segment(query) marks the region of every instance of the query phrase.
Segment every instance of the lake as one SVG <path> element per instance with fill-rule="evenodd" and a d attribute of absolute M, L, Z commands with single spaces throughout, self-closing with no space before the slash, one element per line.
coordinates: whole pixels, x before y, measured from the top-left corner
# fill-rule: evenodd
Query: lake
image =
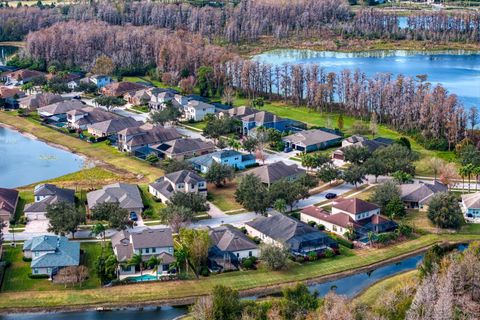
<path fill-rule="evenodd" d="M 4 46 L 0 45 L 0 66 L 5 65 L 7 58 L 11 55 L 18 51 L 18 47 L 10 46 Z"/>
<path fill-rule="evenodd" d="M 452 93 L 457 94 L 465 106 L 469 108 L 473 105 L 480 107 L 480 53 L 465 52 L 461 51 L 435 52 L 393 51 L 373 51 L 348 53 L 324 51 L 285 49 L 279 49 L 260 54 L 253 57 L 254 60 L 275 65 L 281 65 L 285 63 L 300 64 L 316 64 L 327 72 L 339 72 L 345 69 L 359 69 L 363 71 L 369 76 L 373 76 L 378 73 L 390 73 L 394 75 L 401 74 L 412 77 L 422 74 L 428 74 L 428 81 L 435 84 L 440 83 Z"/>
<path fill-rule="evenodd" d="M 41 141 L 27 137 L 16 131 L 0 127 L 0 187 L 12 188 L 30 184 L 45 180 L 54 178 L 77 171 L 81 169 L 84 161 L 82 157 L 61 149 L 53 147 Z"/>

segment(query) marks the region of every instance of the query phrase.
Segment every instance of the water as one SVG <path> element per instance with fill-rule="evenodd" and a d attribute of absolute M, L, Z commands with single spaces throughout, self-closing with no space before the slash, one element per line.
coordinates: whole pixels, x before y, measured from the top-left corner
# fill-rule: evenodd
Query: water
<path fill-rule="evenodd" d="M 18 48 L 13 46 L 4 46 L 0 45 L 0 66 L 5 65 L 7 58 L 11 55 L 18 51 Z"/>
<path fill-rule="evenodd" d="M 25 136 L 16 131 L 0 127 L 0 187 L 13 188 L 57 177 L 80 170 L 83 165 L 83 158 L 69 152 L 51 146 L 43 142 Z"/>
<path fill-rule="evenodd" d="M 395 76 L 399 74 L 412 77 L 423 74 L 428 75 L 428 81 L 434 84 L 440 83 L 452 93 L 457 94 L 465 106 L 469 108 L 473 105 L 480 107 L 480 52 L 475 53 L 460 51 L 436 52 L 388 51 L 375 51 L 348 53 L 322 51 L 287 49 L 280 49 L 267 52 L 254 56 L 252 59 L 274 65 L 281 65 L 285 63 L 300 64 L 316 64 L 324 68 L 326 72 L 339 72 L 345 69 L 354 70 L 358 68 L 371 77 L 378 73 L 390 73 Z"/>

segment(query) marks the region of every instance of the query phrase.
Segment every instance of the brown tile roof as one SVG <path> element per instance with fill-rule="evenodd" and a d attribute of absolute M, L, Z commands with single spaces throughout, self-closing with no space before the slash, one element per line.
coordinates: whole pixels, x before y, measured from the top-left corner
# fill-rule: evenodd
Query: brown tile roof
<path fill-rule="evenodd" d="M 356 198 L 352 198 L 350 199 L 341 199 L 337 201 L 334 202 L 332 206 L 333 207 L 338 209 L 352 214 L 356 214 L 370 211 L 375 210 L 380 208 L 376 205 L 372 203 Z"/>
<path fill-rule="evenodd" d="M 42 72 L 34 70 L 22 69 L 20 70 L 14 71 L 7 74 L 7 76 L 8 76 L 18 81 L 23 80 L 27 80 L 32 78 L 44 76 L 45 74 Z"/>
<path fill-rule="evenodd" d="M 6 99 L 8 98 L 12 98 L 16 95 L 19 97 L 21 97 L 25 95 L 22 91 L 17 88 L 11 88 L 4 86 L 0 86 L 0 98 Z"/>
<path fill-rule="evenodd" d="M 301 213 L 323 221 L 325 221 L 341 227 L 346 228 L 352 226 L 356 228 L 360 226 L 359 224 L 348 215 L 343 213 L 332 214 L 324 209 L 315 206 L 311 206 L 303 209 Z"/>
<path fill-rule="evenodd" d="M 108 85 L 102 89 L 102 91 L 105 95 L 112 96 L 120 96 L 126 94 L 127 92 L 134 91 L 146 88 L 143 84 L 136 83 L 130 82 L 118 82 Z"/>

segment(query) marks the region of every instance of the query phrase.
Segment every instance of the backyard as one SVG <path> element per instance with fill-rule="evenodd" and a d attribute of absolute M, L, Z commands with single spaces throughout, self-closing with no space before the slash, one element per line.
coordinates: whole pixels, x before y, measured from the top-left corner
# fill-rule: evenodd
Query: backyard
<path fill-rule="evenodd" d="M 244 208 L 236 202 L 235 197 L 235 192 L 237 187 L 237 183 L 235 181 L 231 181 L 225 186 L 217 187 L 212 184 L 208 184 L 208 200 L 216 206 L 221 210 L 225 212 L 232 211 L 241 210 Z"/>

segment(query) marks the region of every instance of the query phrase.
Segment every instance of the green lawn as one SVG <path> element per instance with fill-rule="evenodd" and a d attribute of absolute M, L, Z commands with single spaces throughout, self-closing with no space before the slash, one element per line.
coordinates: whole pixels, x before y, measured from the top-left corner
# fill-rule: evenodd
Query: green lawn
<path fill-rule="evenodd" d="M 244 208 L 235 201 L 235 195 L 234 195 L 237 185 L 235 182 L 231 182 L 223 187 L 218 188 L 210 183 L 208 186 L 208 200 L 216 206 L 221 210 L 225 212 L 226 211 L 240 210 Z"/>
<path fill-rule="evenodd" d="M 142 184 L 143 185 L 139 185 L 139 187 L 144 205 L 145 209 L 142 215 L 145 219 L 151 219 L 158 220 L 159 218 L 159 211 L 166 206 L 163 203 L 156 201 L 152 195 L 148 192 L 148 185 Z"/>
<path fill-rule="evenodd" d="M 194 123 L 188 122 L 182 122 L 185 126 L 192 127 L 203 131 L 205 128 L 207 123 L 204 121 L 200 121 L 198 122 L 192 122 Z"/>
<path fill-rule="evenodd" d="M 17 292 L 4 292 L 0 301 L 0 309 L 9 308 L 15 308 L 21 310 L 20 308 L 88 305 L 92 306 L 104 304 L 117 304 L 132 303 L 144 301 L 158 301 L 164 299 L 171 299 L 201 295 L 210 293 L 213 287 L 218 284 L 228 285 L 234 289 L 243 290 L 259 287 L 305 280 L 321 276 L 335 274 L 379 262 L 388 259 L 395 258 L 413 251 L 426 248 L 438 242 L 446 241 L 463 242 L 473 240 L 480 240 L 480 235 L 441 234 L 437 235 L 429 234 L 416 239 L 380 249 L 358 251 L 353 254 L 348 254 L 301 265 L 297 265 L 286 271 L 280 271 L 274 272 L 263 269 L 241 272 L 232 272 L 195 280 L 177 281 L 119 286 L 114 287 L 78 290 L 69 290 L 67 295 L 64 290 L 51 286 L 49 291 L 28 291 L 24 289 Z"/>
<path fill-rule="evenodd" d="M 15 248 L 4 246 L 4 260 L 10 262 L 11 264 L 6 271 L 2 288 L 2 292 L 11 292 L 40 291 L 63 290 L 65 289 L 63 285 L 54 284 L 50 281 L 46 279 L 31 279 L 27 276 L 31 273 L 30 262 L 26 262 L 22 260 L 23 254 L 21 244 L 17 244 Z M 97 288 L 100 286 L 100 282 L 95 272 L 95 263 L 101 252 L 101 247 L 100 243 L 81 243 L 81 248 L 85 253 L 85 263 L 90 272 L 90 278 L 82 285 L 82 289 L 88 289 Z M 78 284 L 75 288 L 80 289 Z"/>

